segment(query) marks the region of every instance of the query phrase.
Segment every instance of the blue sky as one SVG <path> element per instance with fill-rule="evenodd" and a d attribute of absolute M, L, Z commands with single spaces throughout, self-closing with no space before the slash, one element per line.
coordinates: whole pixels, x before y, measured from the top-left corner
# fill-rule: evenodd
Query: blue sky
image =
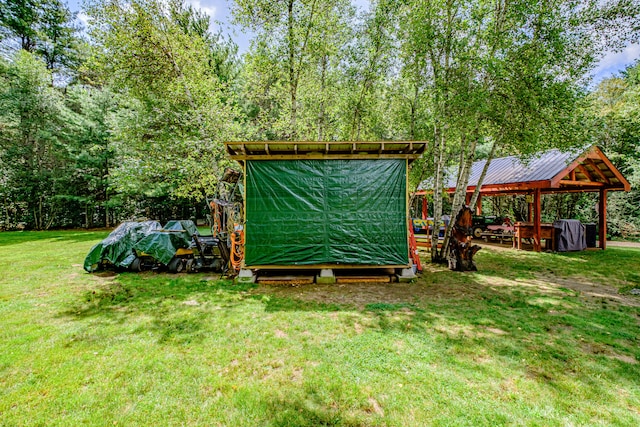
<path fill-rule="evenodd" d="M 240 53 L 248 51 L 251 34 L 246 33 L 231 24 L 231 18 L 230 7 L 234 0 L 187 0 L 187 2 L 204 11 L 211 17 L 212 23 L 212 29 L 221 29 L 223 33 L 230 36 L 238 46 Z M 640 58 L 640 44 L 630 44 L 623 50 L 619 52 L 610 52 L 604 55 L 595 69 L 593 73 L 594 77 L 594 85 L 603 79 L 615 75 Z M 72 11 L 80 11 L 80 5 L 83 0 L 67 0 Z M 355 4 L 361 8 L 365 8 L 368 4 L 370 0 L 355 0 Z M 82 20 L 87 18 L 80 13 L 79 18 Z"/>

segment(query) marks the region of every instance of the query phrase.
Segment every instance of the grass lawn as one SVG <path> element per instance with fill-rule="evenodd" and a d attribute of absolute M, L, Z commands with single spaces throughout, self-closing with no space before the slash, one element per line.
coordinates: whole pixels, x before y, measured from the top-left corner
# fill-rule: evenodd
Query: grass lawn
<path fill-rule="evenodd" d="M 416 283 L 315 286 L 236 286 L 214 274 L 86 274 L 80 266 L 91 246 L 106 236 L 107 232 L 0 232 L 0 426 L 146 425 L 269 426 L 580 425 L 640 425 L 640 297 L 629 292 L 640 285 L 640 249 L 611 247 L 606 251 L 554 254 L 484 249 L 477 254 L 478 273 L 455 273 L 432 265 Z"/>

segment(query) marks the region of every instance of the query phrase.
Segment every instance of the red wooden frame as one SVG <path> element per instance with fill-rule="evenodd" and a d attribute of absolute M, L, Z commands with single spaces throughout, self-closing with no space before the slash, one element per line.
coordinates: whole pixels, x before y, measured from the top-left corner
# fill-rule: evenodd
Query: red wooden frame
<path fill-rule="evenodd" d="M 478 206 L 481 204 L 481 196 L 499 196 L 521 194 L 530 194 L 534 196 L 534 202 L 529 204 L 529 221 L 534 223 L 534 250 L 541 251 L 541 194 L 584 192 L 599 192 L 598 210 L 599 214 L 599 248 L 606 249 L 606 215 L 608 191 L 629 191 L 631 186 L 620 172 L 597 146 L 592 146 L 552 178 L 547 180 L 516 182 L 488 185 L 481 186 L 478 202 Z M 468 204 L 477 186 L 467 186 L 466 203 Z M 451 194 L 455 192 L 455 186 L 446 190 Z M 477 214 L 481 215 L 481 208 L 476 207 Z M 424 195 L 427 191 L 419 191 L 417 195 Z M 587 179 L 580 179 L 577 175 L 582 175 Z M 614 177 L 617 183 L 611 182 Z M 592 173 L 588 167 L 594 169 Z M 604 169 L 599 166 L 605 165 Z"/>

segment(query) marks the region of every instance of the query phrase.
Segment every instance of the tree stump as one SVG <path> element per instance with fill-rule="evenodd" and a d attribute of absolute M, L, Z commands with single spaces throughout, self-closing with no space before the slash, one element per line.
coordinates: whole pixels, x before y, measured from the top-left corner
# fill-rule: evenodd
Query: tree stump
<path fill-rule="evenodd" d="M 454 271 L 477 271 L 477 266 L 473 260 L 474 254 L 481 249 L 480 246 L 471 244 L 473 230 L 472 219 L 473 215 L 471 210 L 465 206 L 461 210 L 456 217 L 449 245 L 448 264 L 449 268 Z"/>

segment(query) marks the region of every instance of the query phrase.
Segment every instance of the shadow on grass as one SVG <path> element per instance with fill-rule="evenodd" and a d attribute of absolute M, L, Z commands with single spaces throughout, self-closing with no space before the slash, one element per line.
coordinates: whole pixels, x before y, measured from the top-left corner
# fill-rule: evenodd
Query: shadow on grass
<path fill-rule="evenodd" d="M 351 420 L 343 415 L 336 409 L 327 407 L 320 403 L 309 400 L 295 399 L 285 400 L 276 398 L 269 401 L 267 405 L 269 412 L 271 413 L 269 425 L 275 426 L 318 427 L 343 426 L 348 427 L 364 427 L 372 424 Z"/>
<path fill-rule="evenodd" d="M 575 252 L 553 253 L 539 253 L 523 251 L 509 250 L 494 251 L 490 250 L 482 250 L 477 254 L 479 273 L 496 273 L 506 278 L 511 278 L 521 276 L 530 276 L 535 273 L 543 272 L 562 277 L 572 276 L 583 277 L 587 276 L 592 279 L 604 280 L 607 284 L 611 278 L 616 282 L 623 282 L 627 280 L 638 280 L 639 275 L 630 276 L 626 273 L 635 273 L 638 269 L 633 267 L 640 263 L 640 248 L 610 247 L 606 251 L 594 250 Z"/>
<path fill-rule="evenodd" d="M 208 308 L 213 305 L 217 308 L 230 308 L 241 304 L 246 296 L 246 291 L 255 285 L 235 285 L 229 280 L 210 280 L 204 274 L 184 275 L 175 275 L 150 273 L 122 273 L 86 292 L 60 315 L 80 320 L 94 318 L 101 322 L 123 324 L 134 318 L 144 317 L 151 320 L 142 323 L 136 332 L 150 331 L 158 335 L 160 342 L 186 343 L 200 341 L 205 337 L 207 319 L 212 315 Z"/>
<path fill-rule="evenodd" d="M 441 347 L 462 360 L 482 360 L 487 354 L 522 364 L 525 376 L 567 393 L 569 385 L 575 379 L 589 384 L 594 393 L 600 393 L 603 382 L 597 381 L 591 384 L 590 372 L 612 381 L 628 382 L 640 376 L 640 338 L 636 333 L 640 318 L 640 308 L 622 299 L 593 298 L 572 283 L 586 280 L 615 294 L 619 291 L 615 284 L 623 283 L 640 260 L 640 253 L 636 251 L 620 256 L 617 247 L 606 256 L 601 252 L 561 254 L 539 254 L 510 251 L 498 252 L 488 251 L 479 258 L 479 273 L 454 273 L 435 267 L 412 285 L 396 284 L 356 284 L 330 290 L 317 290 L 317 285 L 272 289 L 262 287 L 256 291 L 268 294 L 267 311 L 350 311 L 371 319 L 363 329 L 361 322 L 353 328 L 401 337 L 432 337 Z M 483 370 L 482 364 L 471 363 L 472 371 Z"/>
<path fill-rule="evenodd" d="M 572 272 L 562 268 L 562 264 L 576 263 L 576 271 L 584 272 L 586 259 L 576 255 L 497 253 L 488 251 L 479 260 L 480 271 L 476 273 L 456 273 L 441 269 L 426 273 L 414 284 L 369 284 L 322 287 L 311 285 L 283 288 L 232 283 L 224 280 L 207 280 L 204 275 L 174 275 L 150 273 L 138 274 L 124 273 L 84 294 L 63 315 L 80 319 L 97 318 L 105 322 L 123 323 L 134 317 L 148 317 L 150 321 L 140 323 L 140 331 L 152 331 L 161 342 L 185 343 L 202 341 L 208 332 L 207 325 L 214 314 L 211 307 L 228 311 L 246 304 L 262 304 L 266 313 L 285 312 L 345 313 L 341 320 L 360 333 L 388 334 L 394 337 L 420 339 L 427 336 L 456 358 L 475 360 L 488 353 L 493 357 L 522 362 L 527 377 L 561 388 L 563 377 L 579 376 L 586 382 L 585 373 L 593 369 L 585 365 L 601 359 L 613 362 L 603 364 L 601 375 L 621 381 L 640 376 L 640 338 L 637 334 L 640 309 L 611 302 L 604 304 L 584 300 L 580 293 L 566 289 L 566 280 L 554 279 L 556 271 L 571 277 Z M 484 369 L 482 364 L 472 363 L 474 371 Z M 542 271 L 547 273 L 543 282 L 537 275 Z M 330 424 L 331 417 L 317 421 Z M 626 262 L 635 263 L 636 259 L 632 257 Z"/>
<path fill-rule="evenodd" d="M 349 310 L 353 310 L 353 306 L 342 305 L 335 303 L 325 303 L 313 301 L 297 299 L 289 297 L 267 296 L 263 294 L 253 294 L 252 298 L 265 302 L 265 312 L 278 312 L 282 311 L 287 312 L 299 311 L 328 312 L 342 311 Z"/>

